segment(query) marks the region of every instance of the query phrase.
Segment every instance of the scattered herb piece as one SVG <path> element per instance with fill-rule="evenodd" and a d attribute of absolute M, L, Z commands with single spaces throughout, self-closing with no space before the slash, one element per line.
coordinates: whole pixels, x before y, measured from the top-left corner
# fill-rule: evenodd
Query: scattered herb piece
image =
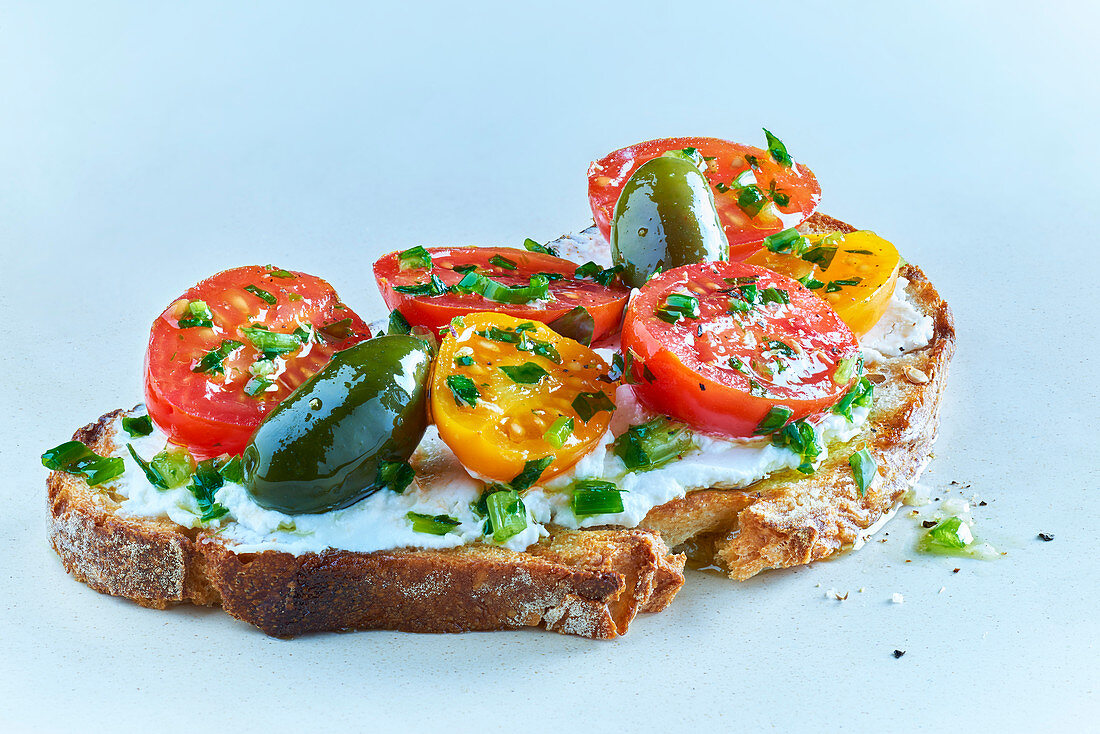
<path fill-rule="evenodd" d="M 468 377 L 461 375 L 449 375 L 446 379 L 446 384 L 451 391 L 456 404 L 460 406 L 464 404 L 471 407 L 475 407 L 479 396 L 479 392 L 473 382 Z"/>
<path fill-rule="evenodd" d="M 153 425 L 149 414 L 137 417 L 123 416 L 122 421 L 122 428 L 127 432 L 130 437 L 146 436 L 151 434 L 153 430 Z"/>
<path fill-rule="evenodd" d="M 277 302 L 277 299 L 269 292 L 254 285 L 248 285 L 243 288 L 267 303 L 273 305 Z"/>

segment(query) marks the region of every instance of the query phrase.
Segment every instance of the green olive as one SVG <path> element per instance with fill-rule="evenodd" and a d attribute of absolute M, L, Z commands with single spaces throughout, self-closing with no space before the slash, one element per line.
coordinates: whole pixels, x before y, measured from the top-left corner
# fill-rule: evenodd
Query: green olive
<path fill-rule="evenodd" d="M 303 384 L 264 419 L 242 454 L 243 485 L 260 506 L 289 514 L 316 513 L 347 507 L 383 487 L 378 471 L 385 461 L 407 461 L 423 437 L 427 423 L 427 385 L 433 353 L 425 341 L 407 335 L 380 336 L 336 353 L 325 367 Z"/>
<path fill-rule="evenodd" d="M 684 157 L 663 156 L 649 160 L 637 169 L 626 183 L 617 201 L 612 220 L 610 240 L 614 264 L 623 266 L 622 281 L 632 287 L 641 287 L 654 272 L 692 263 L 727 259 L 728 242 L 719 220 L 709 182 L 692 162 Z"/>

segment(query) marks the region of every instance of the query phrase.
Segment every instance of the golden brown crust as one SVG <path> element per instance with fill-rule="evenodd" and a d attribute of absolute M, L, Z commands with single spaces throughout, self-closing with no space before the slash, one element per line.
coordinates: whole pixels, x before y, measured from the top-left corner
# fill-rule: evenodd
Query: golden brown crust
<path fill-rule="evenodd" d="M 928 346 L 914 352 L 867 365 L 869 379 L 876 383 L 874 409 L 862 432 L 844 447 L 835 447 L 816 473 L 807 477 L 788 470 L 740 490 L 703 489 L 653 509 L 640 526 L 659 531 L 670 547 L 686 551 L 695 563 L 719 565 L 735 579 L 745 579 L 767 569 L 788 567 L 816 561 L 853 545 L 867 529 L 890 514 L 910 485 L 918 478 L 929 457 L 937 425 L 938 408 L 956 342 L 952 312 L 919 268 L 907 263 L 900 273 L 909 280 L 908 293 L 912 302 L 934 319 L 934 334 Z M 877 461 L 881 475 L 863 497 L 859 497 L 847 457 L 866 447 Z M 854 231 L 852 226 L 817 213 L 802 228 L 805 232 Z"/>
<path fill-rule="evenodd" d="M 80 478 L 53 471 L 47 479 L 51 541 L 67 571 L 96 590 L 162 609 L 180 602 L 221 606 L 230 614 L 278 637 L 325 630 L 388 629 L 418 632 L 453 632 L 541 626 L 557 632 L 606 639 L 622 635 L 639 611 L 658 611 L 667 605 L 683 583 L 683 556 L 672 556 L 658 535 L 649 531 L 614 529 L 574 531 L 556 528 L 551 536 L 523 553 L 481 545 L 442 550 L 401 550 L 371 553 L 332 551 L 297 556 L 277 551 L 237 555 L 211 532 L 187 529 L 167 520 L 119 516 L 117 496 L 90 487 Z M 103 455 L 114 451 L 114 427 L 121 411 L 114 411 L 76 432 L 75 437 Z"/>

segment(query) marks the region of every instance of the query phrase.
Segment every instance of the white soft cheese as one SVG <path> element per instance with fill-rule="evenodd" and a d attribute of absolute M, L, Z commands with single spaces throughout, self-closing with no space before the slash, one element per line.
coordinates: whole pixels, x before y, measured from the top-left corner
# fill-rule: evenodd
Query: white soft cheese
<path fill-rule="evenodd" d="M 860 341 L 865 361 L 869 363 L 880 361 L 888 357 L 896 357 L 927 345 L 932 338 L 934 325 L 933 319 L 918 309 L 906 291 L 910 281 L 899 276 L 893 295 L 883 316 Z"/>
<path fill-rule="evenodd" d="M 298 554 L 333 548 L 364 552 L 406 547 L 446 548 L 486 539 L 483 533 L 484 520 L 471 510 L 484 485 L 466 470 L 431 425 L 411 461 L 417 475 L 414 484 L 401 495 L 384 489 L 347 508 L 319 514 L 288 515 L 259 506 L 241 485 L 227 483 L 215 493 L 215 498 L 229 513 L 211 524 L 235 552 L 275 550 Z M 801 458 L 791 450 L 773 446 L 765 439 L 734 439 L 695 433 L 693 449 L 681 458 L 649 472 L 632 472 L 609 450 L 616 436 L 655 416 L 636 400 L 631 387 L 622 385 L 616 393 L 617 408 L 608 431 L 595 449 L 569 470 L 528 491 L 523 498 L 528 514 L 528 527 L 502 545 L 520 551 L 547 534 L 546 523 L 573 528 L 605 524 L 636 527 L 652 508 L 685 495 L 689 490 L 714 486 L 742 488 L 778 471 L 798 467 Z M 126 460 L 126 472 L 109 486 L 124 499 L 119 513 L 132 516 L 166 517 L 183 526 L 199 527 L 201 513 L 187 487 L 161 491 L 151 484 L 126 449 L 120 420 L 115 428 L 122 444 L 116 454 Z M 885 315 L 860 342 L 868 362 L 924 347 L 932 337 L 932 321 L 910 301 L 901 277 Z M 571 512 L 569 487 L 576 479 L 613 480 L 623 492 L 623 513 L 578 517 Z M 591 260 L 605 266 L 610 262 L 608 246 L 594 227 L 553 242 L 562 256 L 580 262 Z M 867 418 L 868 409 L 856 407 L 852 422 L 832 413 L 817 417 L 814 426 L 821 443 L 846 442 L 856 435 Z M 443 536 L 414 532 L 408 514 L 449 515 L 461 523 Z M 146 461 L 166 446 L 165 435 L 158 432 L 128 441 Z M 139 407 L 131 415 L 144 414 Z"/>

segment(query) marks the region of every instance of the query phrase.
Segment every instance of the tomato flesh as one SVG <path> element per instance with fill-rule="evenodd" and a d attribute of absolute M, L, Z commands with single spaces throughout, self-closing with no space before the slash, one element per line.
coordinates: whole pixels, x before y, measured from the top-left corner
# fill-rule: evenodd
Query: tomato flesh
<path fill-rule="evenodd" d="M 374 264 L 374 273 L 384 301 L 389 309 L 399 311 L 410 324 L 431 328 L 438 335 L 455 317 L 476 312 L 500 312 L 522 319 L 549 323 L 578 306 L 586 308 L 594 321 L 593 342 L 617 332 L 629 293 L 628 289 L 616 282 L 605 286 L 593 281 L 574 278 L 578 265 L 568 260 L 545 254 L 512 248 L 490 248 L 486 247 L 454 248 L 426 248 L 432 259 L 431 267 L 400 270 L 399 253 L 389 253 Z M 528 286 L 531 276 L 540 273 L 550 273 L 559 277 L 549 282 L 550 299 L 530 304 L 511 304 L 492 301 L 479 294 L 449 292 L 434 296 L 403 293 L 396 289 L 425 284 L 433 274 L 448 288 L 457 284 L 466 274 L 453 268 L 474 265 L 478 272 L 503 285 L 511 287 Z M 515 264 L 513 269 L 500 263 Z"/>
<path fill-rule="evenodd" d="M 799 254 L 772 252 L 764 248 L 750 256 L 745 262 L 762 266 L 793 278 L 803 279 L 816 295 L 828 302 L 858 337 L 866 334 L 885 313 L 896 285 L 901 262 L 900 256 L 893 244 L 869 231 L 810 235 L 806 249 Z"/>
<path fill-rule="evenodd" d="M 637 395 L 650 409 L 685 421 L 697 429 L 741 437 L 752 435 L 773 406 L 784 406 L 792 410 L 791 421 L 820 412 L 841 398 L 855 378 L 834 379 L 843 360 L 853 363 L 860 351 L 853 333 L 828 305 L 795 281 L 752 264 L 719 262 L 689 265 L 667 271 L 650 280 L 629 305 L 623 324 L 622 347 L 633 354 Z M 699 318 L 683 317 L 671 324 L 657 314 L 670 301 L 669 296 L 691 296 L 698 301 Z M 747 285 L 756 289 L 754 301 L 746 310 L 731 309 L 730 303 L 750 301 L 740 290 Z M 766 302 L 773 297 L 785 297 L 789 303 Z"/>
<path fill-rule="evenodd" d="M 729 260 L 740 260 L 757 250 L 764 237 L 802 223 L 815 211 L 820 197 L 820 186 L 811 170 L 797 161 L 787 168 L 773 160 L 767 150 L 709 137 L 677 137 L 652 140 L 617 150 L 591 164 L 588 171 L 589 199 L 595 222 L 605 237 L 609 238 L 615 205 L 628 179 L 645 162 L 667 151 L 694 148 L 706 158 L 704 174 L 711 184 L 719 217 L 730 245 Z M 751 168 L 754 172 L 756 184 L 765 193 L 773 189 L 780 194 L 778 200 L 752 217 L 738 203 L 738 191 L 734 183 L 738 176 Z M 745 156 L 751 156 L 758 164 L 754 169 Z"/>
<path fill-rule="evenodd" d="M 263 418 L 291 392 L 323 367 L 335 352 L 371 337 L 367 325 L 342 303 L 330 284 L 312 275 L 259 266 L 247 266 L 224 271 L 198 283 L 171 304 L 153 323 L 144 364 L 146 405 L 152 420 L 175 443 L 185 446 L 198 458 L 240 453 Z M 258 327 L 282 336 L 290 345 L 296 328 L 308 336 L 276 354 L 269 351 L 266 357 L 244 330 Z M 194 319 L 190 304 L 201 301 L 209 311 L 211 325 L 187 326 L 188 319 Z M 257 364 L 271 370 L 255 383 Z M 224 357 L 206 357 L 222 348 Z M 245 392 L 251 381 L 254 396 Z"/>
<path fill-rule="evenodd" d="M 608 366 L 596 352 L 571 339 L 560 336 L 543 324 L 496 313 L 477 313 L 463 317 L 460 325 L 443 339 L 434 368 L 431 386 L 431 412 L 441 437 L 468 469 L 502 483 L 512 481 L 524 468 L 526 462 L 553 455 L 553 461 L 542 473 L 543 480 L 562 472 L 594 448 L 609 426 L 612 410 L 598 410 L 585 421 L 573 404 L 581 393 L 603 393 L 609 403 L 615 392 L 607 379 Z M 545 434 L 561 419 L 572 420 L 572 428 L 557 435 L 557 446 Z M 463 397 L 461 381 L 466 379 L 476 392 Z M 528 370 L 517 383 L 505 370 Z M 524 341 L 519 344 L 499 339 L 517 339 L 521 334 Z M 537 348 L 548 344 L 553 349 Z"/>

